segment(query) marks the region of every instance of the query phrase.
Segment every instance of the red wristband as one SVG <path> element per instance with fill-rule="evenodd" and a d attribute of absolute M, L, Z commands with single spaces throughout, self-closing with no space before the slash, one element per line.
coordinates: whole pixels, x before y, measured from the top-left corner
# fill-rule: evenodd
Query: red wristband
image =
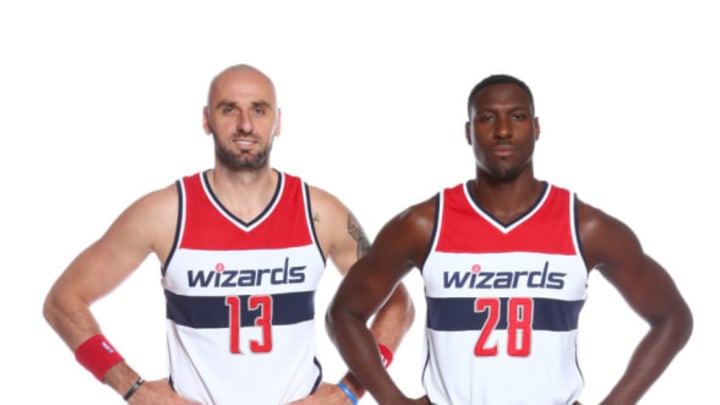
<path fill-rule="evenodd" d="M 75 351 L 75 356 L 76 360 L 95 376 L 98 380 L 102 382 L 106 373 L 111 367 L 124 359 L 106 339 L 102 334 L 98 334 L 91 337 L 77 347 Z"/>
<path fill-rule="evenodd" d="M 385 368 L 389 367 L 393 359 L 393 354 L 391 350 L 389 348 L 382 344 L 378 344 L 378 346 L 383 364 Z"/>

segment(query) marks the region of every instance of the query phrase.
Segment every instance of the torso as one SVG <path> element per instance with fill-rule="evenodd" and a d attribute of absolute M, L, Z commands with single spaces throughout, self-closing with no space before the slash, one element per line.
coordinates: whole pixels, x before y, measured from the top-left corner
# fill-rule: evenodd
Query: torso
<path fill-rule="evenodd" d="M 437 221 L 429 253 L 422 268 L 427 298 L 427 337 L 428 359 L 423 375 L 423 381 L 431 401 L 436 404 L 569 404 L 580 396 L 582 380 L 575 358 L 575 344 L 578 318 L 586 293 L 587 271 L 581 252 L 575 215 L 575 196 L 566 190 L 548 185 L 533 207 L 510 223 L 501 223 L 477 204 L 472 198 L 466 183 L 441 192 L 436 202 Z"/>
<path fill-rule="evenodd" d="M 167 316 L 170 375 L 174 387 L 181 395 L 211 405 L 235 404 L 239 400 L 255 404 L 279 404 L 302 398 L 314 391 L 321 378 L 320 366 L 315 358 L 314 293 L 325 265 L 325 259 L 318 244 L 309 210 L 307 186 L 298 178 L 280 173 L 277 191 L 265 210 L 256 218 L 248 222 L 239 219 L 227 210 L 211 190 L 206 175 L 197 174 L 182 179 L 177 185 L 180 204 L 176 237 L 166 260 L 163 279 L 168 309 Z"/>

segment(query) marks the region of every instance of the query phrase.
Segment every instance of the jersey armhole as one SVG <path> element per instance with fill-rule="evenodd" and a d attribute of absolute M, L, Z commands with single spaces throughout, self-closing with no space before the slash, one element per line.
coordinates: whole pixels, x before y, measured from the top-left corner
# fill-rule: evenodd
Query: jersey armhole
<path fill-rule="evenodd" d="M 185 189 L 182 180 L 177 180 L 175 184 L 177 189 L 178 197 L 178 213 L 174 238 L 173 243 L 167 258 L 161 268 L 161 275 L 164 277 L 172 259 L 179 246 L 182 232 L 184 227 L 185 209 Z"/>
<path fill-rule="evenodd" d="M 420 273 L 423 274 L 423 268 L 429 257 L 433 251 L 435 251 L 439 238 L 440 230 L 440 226 L 443 208 L 443 192 L 439 192 L 434 196 L 436 209 L 435 210 L 433 227 L 430 242 L 425 254 L 423 258 L 423 267 L 419 267 Z"/>

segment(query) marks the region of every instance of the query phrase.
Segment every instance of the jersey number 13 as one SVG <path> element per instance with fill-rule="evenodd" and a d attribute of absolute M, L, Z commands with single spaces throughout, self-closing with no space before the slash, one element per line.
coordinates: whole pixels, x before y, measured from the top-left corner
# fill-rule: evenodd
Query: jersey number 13
<path fill-rule="evenodd" d="M 262 333 L 262 340 L 250 340 L 250 351 L 256 353 L 264 353 L 272 351 L 272 297 L 268 295 L 254 295 L 247 298 L 247 306 L 250 311 L 261 310 L 254 322 L 254 326 L 261 327 Z M 241 306 L 240 297 L 236 296 L 226 296 L 225 303 L 229 308 L 228 314 L 229 318 L 230 346 L 230 352 L 236 354 L 242 354 L 240 347 Z"/>

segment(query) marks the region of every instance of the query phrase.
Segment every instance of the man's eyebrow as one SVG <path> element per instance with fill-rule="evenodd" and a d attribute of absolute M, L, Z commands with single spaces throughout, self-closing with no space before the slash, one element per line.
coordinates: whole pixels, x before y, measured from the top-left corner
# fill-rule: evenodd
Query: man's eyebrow
<path fill-rule="evenodd" d="M 215 105 L 215 109 L 217 109 L 225 107 L 237 107 L 237 103 L 231 101 L 225 100 L 221 100 Z"/>
<path fill-rule="evenodd" d="M 493 112 L 504 110 L 506 111 L 529 110 L 532 108 L 528 105 L 520 104 L 505 106 L 499 108 L 494 106 L 482 106 L 478 108 L 474 108 L 476 112 L 482 112 L 486 111 Z"/>
<path fill-rule="evenodd" d="M 221 100 L 215 105 L 215 109 L 217 109 L 225 107 L 231 107 L 235 108 L 239 105 L 236 102 L 227 100 Z M 272 106 L 270 103 L 264 100 L 260 100 L 258 101 L 253 101 L 251 104 L 252 107 L 262 107 L 271 108 Z"/>
<path fill-rule="evenodd" d="M 272 106 L 270 103 L 264 100 L 258 100 L 260 101 L 255 101 L 250 104 L 254 107 L 262 107 L 271 108 Z"/>

